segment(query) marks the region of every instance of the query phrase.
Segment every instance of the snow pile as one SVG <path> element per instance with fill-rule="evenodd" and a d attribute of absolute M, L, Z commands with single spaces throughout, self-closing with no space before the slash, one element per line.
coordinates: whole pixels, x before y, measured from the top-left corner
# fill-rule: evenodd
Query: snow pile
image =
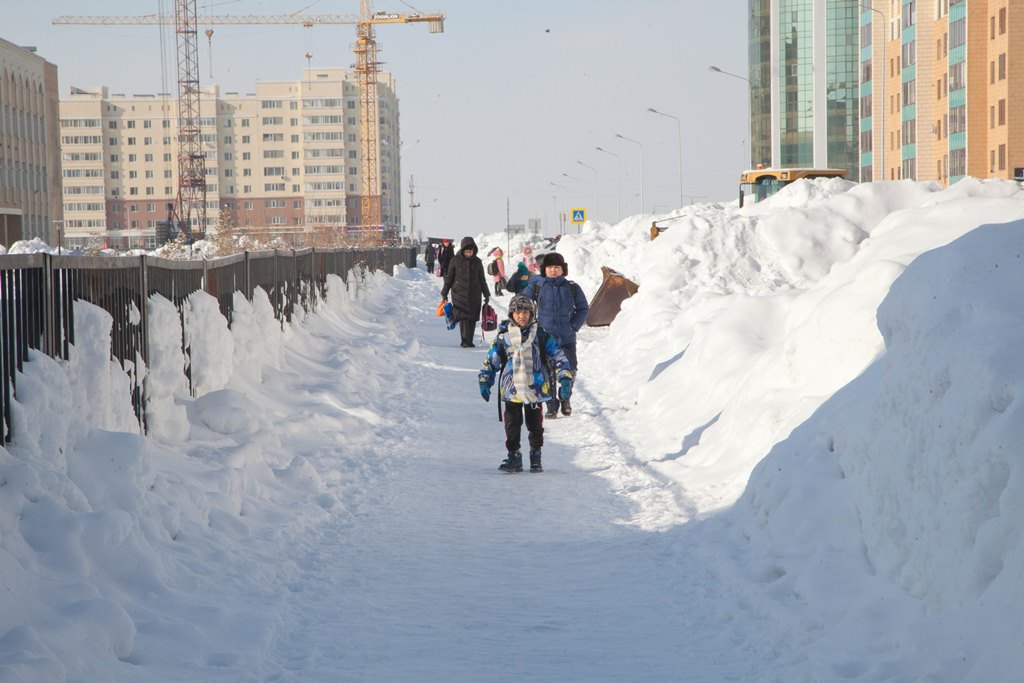
<path fill-rule="evenodd" d="M 761 680 L 1014 680 L 1024 663 L 1024 489 L 1024 467 L 1018 457 L 1024 375 L 1017 357 L 1024 338 L 1024 192 L 1017 183 L 967 179 L 946 190 L 932 183 L 801 181 L 759 205 L 701 204 L 610 225 L 592 222 L 558 242 L 572 277 L 592 299 L 607 265 L 641 285 L 610 327 L 583 330 L 574 417 L 551 424 L 545 456 L 562 447 L 562 477 L 483 485 L 475 453 L 500 427 L 475 392 L 477 355 L 455 347 L 432 315 L 440 280 L 399 266 L 394 275 L 332 280 L 322 310 L 282 327 L 264 295 L 238 301 L 230 329 L 210 296 L 194 294 L 182 321 L 167 301 L 149 302 L 150 337 L 145 438 L 130 407 L 126 378 L 108 356 L 109 318 L 84 304 L 76 308 L 79 342 L 67 363 L 35 355 L 19 379 L 11 420 L 17 439 L 0 453 L 0 680 L 338 680 L 339 665 L 349 672 L 404 672 L 452 661 L 444 647 L 457 632 L 461 661 L 491 661 L 507 618 L 544 634 L 524 670 L 508 670 L 505 680 L 589 680 L 601 669 L 623 680 L 685 669 L 694 680 L 752 680 L 754 668 Z M 552 616 L 519 594 L 501 601 L 491 590 L 520 551 L 554 575 L 585 558 L 589 588 L 542 596 L 580 610 Z M 491 598 L 484 617 L 460 586 L 436 598 L 409 578 L 458 576 L 464 565 Z M 530 540 L 477 552 L 509 520 L 531 523 Z M 476 235 L 481 254 L 501 245 L 511 265 L 528 237 Z M 596 478 L 604 477 L 628 513 L 593 498 Z M 188 343 L 192 396 L 183 374 L 182 338 Z M 658 239 L 649 238 L 650 219 L 670 218 Z M 432 515 L 444 521 L 443 541 L 431 542 Z M 594 624 L 608 625 L 613 640 L 592 640 Z M 613 614 L 595 587 L 615 587 Z M 424 483 L 427 456 L 441 474 Z M 447 680 L 480 680 L 467 670 Z M 643 651 L 642 666 L 621 653 Z"/>
<path fill-rule="evenodd" d="M 292 434 L 283 417 L 294 408 L 259 397 L 261 376 L 280 367 L 283 344 L 297 337 L 309 348 L 317 343 L 303 327 L 280 327 L 263 292 L 235 310 L 238 322 L 229 333 L 215 299 L 202 292 L 191 295 L 185 318 L 195 400 L 189 394 L 181 345 L 182 326 L 172 305 L 158 296 L 149 302 L 151 364 L 146 370 L 148 437 L 143 437 L 131 404 L 129 378 L 110 357 L 111 318 L 104 310 L 76 301 L 76 343 L 66 363 L 35 353 L 19 378 L 11 422 L 15 440 L 0 451 L 0 576 L 4 576 L 0 615 L 0 679 L 8 683 L 74 680 L 141 680 L 116 672 L 119 661 L 132 665 L 147 680 L 201 680 L 206 670 L 237 664 L 240 650 L 255 660 L 268 626 L 266 597 L 255 596 L 240 612 L 252 628 L 234 643 L 209 643 L 205 634 L 239 618 L 239 603 L 211 610 L 208 595 L 224 595 L 234 581 L 277 584 L 294 580 L 293 569 L 273 552 L 324 518 L 342 490 L 335 486 L 363 445 L 378 438 L 371 423 L 347 419 L 343 442 L 337 432 Z M 373 303 L 390 299 L 397 283 L 382 274 L 369 274 L 365 286 L 347 289 L 339 277 L 328 278 L 330 305 L 320 315 L 337 322 L 337 310 L 346 312 L 354 349 L 353 364 L 365 372 L 377 362 L 373 348 L 358 348 L 374 325 Z M 321 451 L 316 441 L 346 445 Z M 358 296 L 359 306 L 346 303 Z"/>
<path fill-rule="evenodd" d="M 815 412 L 754 469 L 749 488 L 732 514 L 755 559 L 749 565 L 771 575 L 771 592 L 786 609 L 811 606 L 815 618 L 839 624 L 814 645 L 809 671 L 828 680 L 841 671 L 856 671 L 860 680 L 1013 680 L 1024 663 L 1024 627 L 1018 606 L 1024 598 L 1024 465 L 1017 456 L 1024 433 L 1021 397 L 1024 381 L 1018 353 L 1024 338 L 1024 314 L 1016 303 L 1024 293 L 1024 220 L 979 228 L 943 248 L 919 256 L 893 284 L 877 313 L 886 353 Z"/>

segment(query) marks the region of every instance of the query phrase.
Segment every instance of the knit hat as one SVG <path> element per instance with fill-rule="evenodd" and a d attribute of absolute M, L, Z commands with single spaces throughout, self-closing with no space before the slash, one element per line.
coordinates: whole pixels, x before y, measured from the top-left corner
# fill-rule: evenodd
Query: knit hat
<path fill-rule="evenodd" d="M 516 273 L 517 276 L 525 276 L 530 274 L 529 269 L 525 262 L 520 261 L 517 266 Z"/>
<path fill-rule="evenodd" d="M 524 310 L 530 312 L 531 318 L 534 315 L 536 306 L 533 300 L 521 294 L 517 294 L 511 299 L 508 305 L 508 312 L 511 317 L 514 312 Z"/>

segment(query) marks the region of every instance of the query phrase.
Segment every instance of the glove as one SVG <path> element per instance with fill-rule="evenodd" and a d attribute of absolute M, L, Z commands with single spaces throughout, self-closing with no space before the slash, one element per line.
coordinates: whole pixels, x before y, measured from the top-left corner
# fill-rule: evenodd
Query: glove
<path fill-rule="evenodd" d="M 491 387 L 481 382 L 479 386 L 480 390 L 480 394 L 485 401 L 489 402 L 491 390 Z"/>
<path fill-rule="evenodd" d="M 572 391 L 572 380 L 566 378 L 559 381 L 558 399 L 562 400 L 567 400 L 571 397 Z"/>

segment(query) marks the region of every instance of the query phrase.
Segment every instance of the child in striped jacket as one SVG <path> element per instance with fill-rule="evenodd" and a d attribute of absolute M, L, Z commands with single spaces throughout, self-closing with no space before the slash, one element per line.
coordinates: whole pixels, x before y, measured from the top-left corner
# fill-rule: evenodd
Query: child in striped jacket
<path fill-rule="evenodd" d="M 531 472 L 542 472 L 541 451 L 543 444 L 543 404 L 557 395 L 563 399 L 568 399 L 572 390 L 572 374 L 568 360 L 554 339 L 541 329 L 536 320 L 536 306 L 532 299 L 518 294 L 510 302 L 508 308 L 510 319 L 499 326 L 499 331 L 488 352 L 478 376 L 480 392 L 485 401 L 489 401 L 496 374 L 500 376 L 499 399 L 505 401 L 506 460 L 498 467 L 501 471 L 512 473 L 522 471 L 521 428 L 525 421 L 528 432 Z"/>

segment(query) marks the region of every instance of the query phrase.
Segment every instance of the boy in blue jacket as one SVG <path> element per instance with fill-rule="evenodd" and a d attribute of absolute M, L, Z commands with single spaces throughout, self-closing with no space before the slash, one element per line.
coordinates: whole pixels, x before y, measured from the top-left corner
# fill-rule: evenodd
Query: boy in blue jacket
<path fill-rule="evenodd" d="M 572 373 L 576 376 L 578 368 L 576 348 L 576 334 L 586 321 L 589 313 L 589 305 L 585 295 L 577 284 L 566 279 L 567 266 L 563 256 L 554 251 L 545 255 L 540 264 L 542 276 L 533 277 L 521 293 L 537 302 L 537 319 L 544 330 L 552 336 L 569 361 Z M 558 417 L 559 405 L 564 416 L 571 416 L 572 409 L 568 397 L 558 397 L 547 403 L 547 419 Z"/>
<path fill-rule="evenodd" d="M 530 472 L 542 472 L 541 451 L 543 444 L 543 403 L 553 399 L 553 380 L 557 379 L 559 396 L 567 400 L 571 392 L 572 374 L 569 362 L 554 340 L 539 326 L 535 316 L 536 307 L 532 299 L 517 294 L 510 302 L 508 308 L 510 319 L 501 323 L 498 333 L 488 352 L 478 376 L 480 394 L 488 402 L 496 374 L 500 374 L 499 399 L 506 401 L 504 421 L 507 456 L 498 469 L 510 473 L 522 472 L 521 429 L 525 420 L 530 448 Z"/>

